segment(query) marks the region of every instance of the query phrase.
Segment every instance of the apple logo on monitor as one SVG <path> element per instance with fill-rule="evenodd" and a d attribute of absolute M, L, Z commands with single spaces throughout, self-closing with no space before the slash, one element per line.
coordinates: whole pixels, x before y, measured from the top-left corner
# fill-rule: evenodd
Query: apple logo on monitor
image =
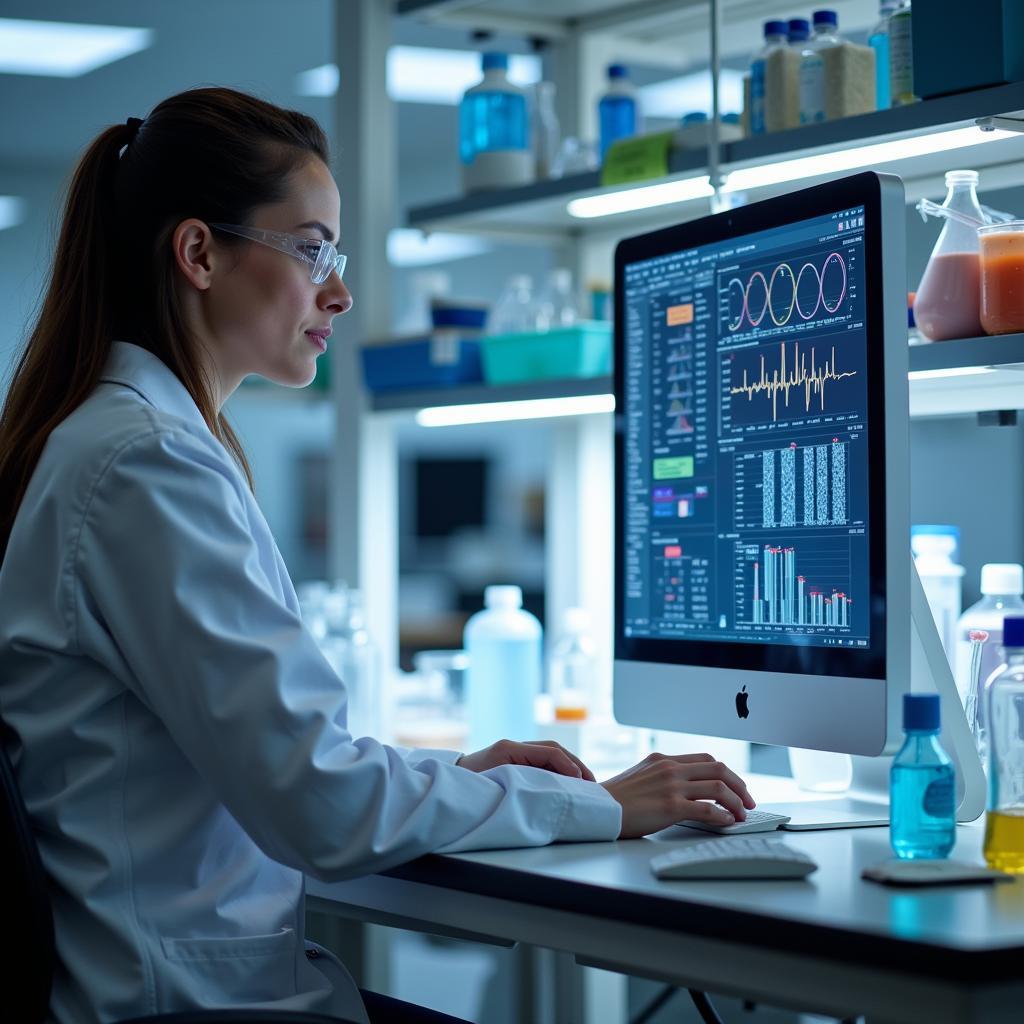
<path fill-rule="evenodd" d="M 749 696 L 744 685 L 740 692 L 736 696 L 735 700 L 736 704 L 736 709 L 738 717 L 745 720 L 749 715 L 748 700 Z"/>

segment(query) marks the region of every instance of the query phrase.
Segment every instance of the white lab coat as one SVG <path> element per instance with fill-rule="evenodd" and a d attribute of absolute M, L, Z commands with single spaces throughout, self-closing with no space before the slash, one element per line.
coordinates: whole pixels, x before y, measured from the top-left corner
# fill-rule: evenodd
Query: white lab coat
<path fill-rule="evenodd" d="M 139 346 L 117 342 L 99 387 L 51 434 L 21 506 L 0 575 L 0 712 L 15 734 L 9 749 L 52 885 L 58 957 L 50 1018 L 59 1024 L 89 1024 L 196 1007 L 242 1006 L 316 1011 L 365 1020 L 357 988 L 333 957 L 304 955 L 303 872 L 328 881 L 380 871 L 425 853 L 614 838 L 620 829 L 620 807 L 600 786 L 530 768 L 505 766 L 480 774 L 455 766 L 456 752 L 399 750 L 346 732 L 346 690 L 300 621 L 293 587 L 265 520 L 230 456 L 209 430 L 183 385 L 161 361 Z"/>

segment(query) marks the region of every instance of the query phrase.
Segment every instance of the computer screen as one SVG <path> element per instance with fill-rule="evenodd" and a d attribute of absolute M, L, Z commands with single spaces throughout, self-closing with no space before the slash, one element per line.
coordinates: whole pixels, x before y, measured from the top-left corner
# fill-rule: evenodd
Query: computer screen
<path fill-rule="evenodd" d="M 906 546 L 889 541 L 909 532 L 903 185 L 871 172 L 625 240 L 616 250 L 616 398 L 615 707 L 620 721 L 800 746 L 868 753 L 880 751 L 898 720 L 890 691 L 894 674 L 909 674 L 909 575 Z"/>
<path fill-rule="evenodd" d="M 754 643 L 868 646 L 870 639 L 869 409 L 864 264 L 865 213 L 863 205 L 629 264 L 624 279 L 626 424 L 625 457 L 626 586 L 624 620 L 626 635 Z"/>

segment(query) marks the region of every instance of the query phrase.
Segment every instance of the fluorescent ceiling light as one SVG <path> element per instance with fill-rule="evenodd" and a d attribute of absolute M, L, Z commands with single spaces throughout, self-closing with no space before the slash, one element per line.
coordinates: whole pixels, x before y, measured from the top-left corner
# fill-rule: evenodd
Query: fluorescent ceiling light
<path fill-rule="evenodd" d="M 708 197 L 713 194 L 708 175 L 682 179 L 572 200 L 567 207 L 569 214 L 578 218 L 593 218 L 634 211 L 679 202 Z"/>
<path fill-rule="evenodd" d="M 418 425 L 429 427 L 451 426 L 526 419 L 536 419 L 613 412 L 615 407 L 615 400 L 612 394 L 583 396 L 433 407 L 422 409 L 415 415 Z"/>
<path fill-rule="evenodd" d="M 679 119 L 683 114 L 698 111 L 711 115 L 711 78 L 709 72 L 697 72 L 641 87 L 638 91 L 641 108 L 644 116 L 651 117 Z M 739 111 L 743 108 L 743 73 L 733 69 L 722 69 L 719 78 L 719 109 L 724 112 Z"/>
<path fill-rule="evenodd" d="M 912 371 L 908 373 L 909 380 L 927 380 L 979 375 L 995 372 L 991 367 L 957 367 L 955 368 L 947 368 Z"/>
<path fill-rule="evenodd" d="M 76 77 L 151 46 L 155 35 L 151 29 L 104 25 L 0 18 L 0 73 Z"/>
<path fill-rule="evenodd" d="M 387 59 L 387 90 L 391 99 L 397 102 L 428 103 L 444 105 L 458 105 L 465 90 L 481 81 L 480 53 L 473 51 L 406 46 L 394 46 L 389 49 Z M 298 95 L 325 97 L 334 95 L 339 88 L 340 77 L 337 65 L 327 64 L 300 73 L 295 81 Z M 509 59 L 509 81 L 524 88 L 541 80 L 541 62 L 538 56 L 512 54 Z"/>
<path fill-rule="evenodd" d="M 10 228 L 22 223 L 25 217 L 27 207 L 25 201 L 17 197 L 0 195 L 0 230 Z"/>
<path fill-rule="evenodd" d="M 1019 137 L 1018 133 L 999 130 L 984 132 L 977 128 L 964 128 L 944 132 L 841 150 L 823 154 L 738 169 L 727 174 L 722 192 L 744 191 L 811 177 L 834 174 L 862 167 Z M 706 197 L 712 195 L 708 175 L 649 185 L 569 201 L 567 212 L 577 218 L 590 218 L 640 210 L 662 205 Z"/>
<path fill-rule="evenodd" d="M 493 246 L 479 238 L 469 235 L 441 232 L 425 233 L 417 229 L 400 228 L 391 230 L 387 238 L 387 254 L 389 263 L 396 267 L 415 267 L 451 261 L 490 252 Z"/>

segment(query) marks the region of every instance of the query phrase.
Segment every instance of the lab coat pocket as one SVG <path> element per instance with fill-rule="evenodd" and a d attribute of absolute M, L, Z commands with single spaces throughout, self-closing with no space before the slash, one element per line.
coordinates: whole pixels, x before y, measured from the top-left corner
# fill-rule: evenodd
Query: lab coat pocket
<path fill-rule="evenodd" d="M 171 973 L 177 976 L 177 984 L 171 987 L 191 992 L 205 1006 L 269 1002 L 295 995 L 297 940 L 294 929 L 286 928 L 276 933 L 225 938 L 219 937 L 161 938 L 161 945 Z"/>

